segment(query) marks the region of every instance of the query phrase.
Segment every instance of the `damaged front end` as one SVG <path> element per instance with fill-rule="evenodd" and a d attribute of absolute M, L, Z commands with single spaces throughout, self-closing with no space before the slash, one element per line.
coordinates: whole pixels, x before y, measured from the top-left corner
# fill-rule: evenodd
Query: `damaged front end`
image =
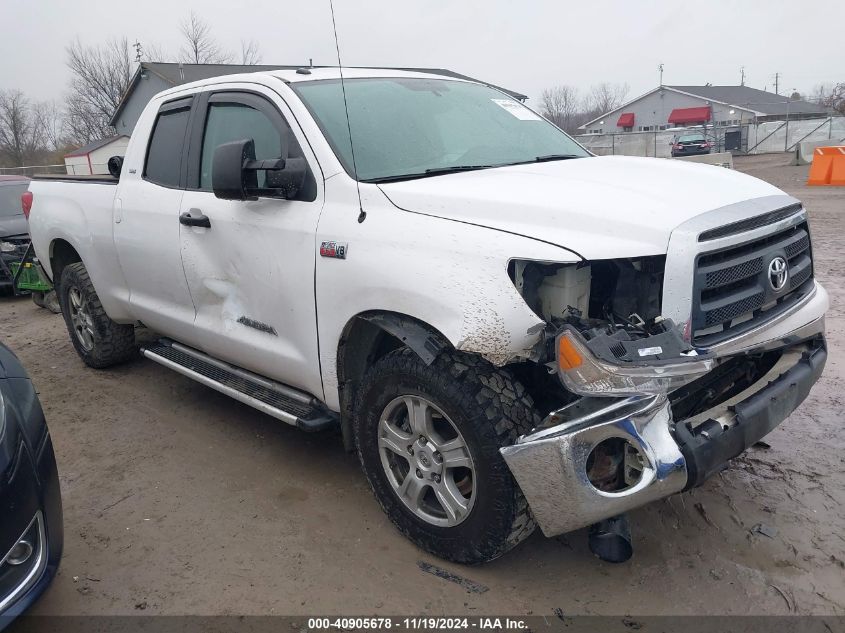
<path fill-rule="evenodd" d="M 785 326 L 790 335 L 735 355 L 721 355 L 717 349 L 695 348 L 683 326 L 661 316 L 664 257 L 651 257 L 638 260 L 615 260 L 568 265 L 521 262 L 512 263 L 511 277 L 528 304 L 548 324 L 534 357 L 552 379 L 535 383 L 534 399 L 549 412 L 539 427 L 501 450 L 545 535 L 551 536 L 580 528 L 697 485 L 778 425 L 801 403 L 822 371 L 827 356 L 823 334 L 826 297 L 804 307 L 804 313 Z"/>

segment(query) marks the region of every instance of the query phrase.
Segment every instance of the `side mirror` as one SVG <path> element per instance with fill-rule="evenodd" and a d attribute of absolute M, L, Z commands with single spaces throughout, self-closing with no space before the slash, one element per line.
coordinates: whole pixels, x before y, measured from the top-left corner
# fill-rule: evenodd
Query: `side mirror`
<path fill-rule="evenodd" d="M 217 198 L 229 200 L 248 200 L 247 189 L 248 185 L 256 186 L 255 172 L 251 172 L 252 182 L 245 182 L 244 164 L 249 160 L 254 160 L 255 156 L 254 141 L 249 139 L 220 144 L 214 151 L 212 163 L 212 190 Z"/>
<path fill-rule="evenodd" d="M 292 199 L 296 197 L 305 185 L 308 170 L 305 158 L 289 158 L 281 161 L 283 166 L 279 169 L 268 170 L 266 178 L 266 187 L 281 194 L 286 199 Z"/>
<path fill-rule="evenodd" d="M 119 178 L 122 168 L 124 157 L 122 156 L 114 156 L 108 159 L 107 164 L 108 170 L 111 176 L 115 178 Z"/>
<path fill-rule="evenodd" d="M 286 159 L 256 160 L 254 141 L 250 139 L 220 144 L 215 150 L 212 163 L 212 188 L 216 197 L 229 200 L 242 200 L 254 199 L 259 195 L 280 195 L 287 199 L 294 198 L 305 183 L 307 172 L 307 165 L 305 159 L 301 158 Z M 266 171 L 266 182 L 264 187 L 258 188 L 257 171 Z"/>

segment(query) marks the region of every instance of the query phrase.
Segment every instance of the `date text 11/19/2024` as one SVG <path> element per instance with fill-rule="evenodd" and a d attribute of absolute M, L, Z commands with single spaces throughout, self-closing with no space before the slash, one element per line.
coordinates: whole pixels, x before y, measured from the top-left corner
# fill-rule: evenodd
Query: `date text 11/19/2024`
<path fill-rule="evenodd" d="M 522 630 L 528 628 L 525 620 L 517 618 L 497 617 L 403 617 L 399 618 L 381 617 L 336 617 L 334 618 L 309 618 L 307 625 L 308 630 L 329 630 L 333 629 L 350 630 L 372 629 L 393 630 Z"/>

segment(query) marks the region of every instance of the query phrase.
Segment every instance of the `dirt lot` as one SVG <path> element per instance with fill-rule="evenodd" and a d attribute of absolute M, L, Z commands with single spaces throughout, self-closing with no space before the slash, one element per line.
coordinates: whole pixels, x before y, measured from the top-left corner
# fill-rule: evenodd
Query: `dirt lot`
<path fill-rule="evenodd" d="M 56 446 L 65 507 L 66 550 L 59 575 L 32 612 L 39 614 L 522 614 L 550 614 L 557 608 L 568 614 L 728 614 L 845 613 L 845 435 L 843 431 L 845 316 L 845 188 L 805 188 L 807 167 L 786 167 L 788 159 L 781 155 L 737 159 L 737 168 L 767 180 L 805 201 L 812 217 L 817 275 L 834 298 L 827 324 L 832 354 L 821 382 L 798 412 L 766 438 L 772 448 L 754 448 L 701 488 L 631 513 L 636 553 L 629 563 L 615 566 L 595 560 L 587 548 L 585 531 L 547 540 L 538 532 L 515 551 L 488 566 L 469 568 L 447 564 L 423 553 L 394 530 L 371 495 L 356 461 L 333 435 L 308 436 L 142 358 L 117 369 L 98 371 L 84 367 L 71 347 L 61 317 L 35 307 L 28 299 L 0 300 L 0 338 L 20 355 L 40 392 Z M 419 569 L 420 560 L 439 565 L 488 589 L 475 593 Z M 772 538 L 753 531 L 759 523 L 777 530 Z"/>

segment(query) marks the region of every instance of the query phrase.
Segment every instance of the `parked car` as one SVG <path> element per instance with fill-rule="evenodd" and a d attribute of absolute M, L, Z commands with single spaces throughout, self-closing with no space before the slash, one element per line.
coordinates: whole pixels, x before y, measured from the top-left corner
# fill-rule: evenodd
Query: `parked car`
<path fill-rule="evenodd" d="M 707 154 L 711 153 L 712 143 L 706 139 L 705 135 L 700 133 L 676 134 L 673 140 L 671 153 L 672 157 L 686 156 Z"/>
<path fill-rule="evenodd" d="M 803 401 L 825 365 L 824 317 L 829 296 L 814 278 L 807 213 L 799 201 L 753 176 L 694 164 L 621 156 L 593 157 L 565 133 L 504 93 L 472 81 L 384 69 L 322 69 L 264 72 L 213 78 L 160 93 L 149 102 L 134 130 L 118 178 L 47 177 L 33 181 L 30 222 L 33 244 L 48 277 L 56 281 L 71 342 L 86 365 L 103 369 L 136 355 L 133 324 L 141 322 L 166 338 L 142 348 L 144 356 L 305 431 L 339 428 L 350 451 L 355 449 L 375 496 L 396 527 L 421 547 L 443 558 L 468 563 L 492 560 L 521 542 L 539 525 L 547 536 L 572 531 L 699 484 L 779 424 Z"/>
<path fill-rule="evenodd" d="M 0 557 L 0 631 L 31 605 L 50 583 L 58 568 L 63 546 L 62 510 L 58 475 L 52 442 L 37 394 L 23 366 L 8 348 L 0 343 Z"/>
<path fill-rule="evenodd" d="M 21 203 L 21 196 L 28 188 L 31 179 L 25 177 L 0 175 L 0 295 L 14 293 L 11 265 L 20 261 L 29 243 L 29 239 L 27 221 L 23 213 Z"/>

